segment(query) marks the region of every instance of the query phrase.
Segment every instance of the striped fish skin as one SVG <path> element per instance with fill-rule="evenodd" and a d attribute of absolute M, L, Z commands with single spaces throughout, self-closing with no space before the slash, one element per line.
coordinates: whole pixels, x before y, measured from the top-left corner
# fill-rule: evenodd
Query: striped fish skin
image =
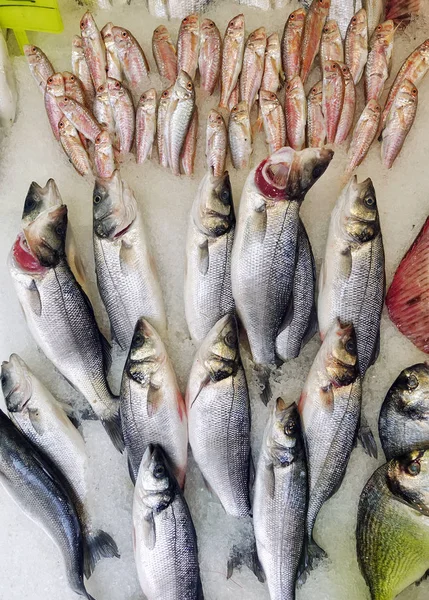
<path fill-rule="evenodd" d="M 94 141 L 101 131 L 101 127 L 92 114 L 88 109 L 71 98 L 67 96 L 57 96 L 56 101 L 59 108 L 66 117 L 85 138 Z"/>
<path fill-rule="evenodd" d="M 136 38 L 125 28 L 115 26 L 111 29 L 122 71 L 132 91 L 140 91 L 141 88 L 147 81 L 150 69 L 144 52 Z"/>
<path fill-rule="evenodd" d="M 335 137 L 335 143 L 340 144 L 346 141 L 353 125 L 356 108 L 356 90 L 349 67 L 345 64 L 339 64 L 342 71 L 344 83 L 344 97 L 343 104 L 339 121 Z"/>
<path fill-rule="evenodd" d="M 99 124 L 105 128 L 113 138 L 115 138 L 116 132 L 115 121 L 109 93 L 108 85 L 107 82 L 97 89 L 93 104 L 92 111 Z"/>
<path fill-rule="evenodd" d="M 329 18 L 337 21 L 340 33 L 343 39 L 345 38 L 348 26 L 353 16 L 358 10 L 362 8 L 362 0 L 331 0 L 330 12 L 329 13 Z M 344 62 L 341 58 L 339 62 Z"/>
<path fill-rule="evenodd" d="M 221 66 L 221 57 L 222 43 L 220 33 L 215 23 L 208 19 L 204 19 L 201 24 L 201 38 L 199 58 L 200 87 L 211 95 L 212 95 L 217 85 L 219 78 Z"/>
<path fill-rule="evenodd" d="M 86 97 L 86 106 L 92 106 L 94 99 L 95 91 L 90 72 L 84 54 L 82 39 L 80 36 L 75 35 L 72 40 L 72 72 L 79 78 L 83 85 Z"/>
<path fill-rule="evenodd" d="M 371 100 L 365 107 L 354 128 L 348 154 L 348 163 L 346 168 L 344 177 L 349 178 L 357 167 L 363 162 L 376 136 L 379 127 L 381 112 L 381 107 L 376 101 Z"/>
<path fill-rule="evenodd" d="M 240 97 L 241 101 L 247 102 L 250 112 L 255 101 L 261 85 L 264 70 L 265 54 L 267 40 L 265 27 L 261 27 L 251 33 L 247 39 L 244 51 L 242 71 L 240 75 Z"/>
<path fill-rule="evenodd" d="M 51 63 L 46 55 L 39 47 L 27 44 L 23 48 L 31 73 L 41 91 L 44 95 L 47 79 L 54 74 L 55 71 Z"/>
<path fill-rule="evenodd" d="M 367 14 L 368 26 L 368 30 L 369 36 L 370 38 L 378 25 L 382 21 L 384 10 L 384 4 L 382 0 L 362 0 L 363 7 L 365 8 Z"/>
<path fill-rule="evenodd" d="M 88 10 L 81 19 L 80 24 L 81 36 L 85 59 L 89 68 L 95 90 L 101 85 L 106 82 L 107 74 L 107 67 L 106 50 L 102 36 L 96 24 L 93 15 Z"/>
<path fill-rule="evenodd" d="M 116 167 L 113 144 L 111 137 L 107 130 L 103 130 L 97 137 L 94 144 L 94 154 L 93 161 L 94 159 L 95 176 L 105 179 L 112 177 Z"/>
<path fill-rule="evenodd" d="M 166 117 L 169 103 L 173 92 L 173 86 L 163 91 L 160 97 L 158 108 L 157 121 L 157 144 L 159 163 L 166 168 L 169 166 L 166 143 L 165 126 Z"/>
<path fill-rule="evenodd" d="M 286 83 L 294 77 L 300 74 L 301 56 L 301 46 L 304 29 L 306 14 L 305 9 L 299 8 L 290 14 L 285 26 L 282 41 L 282 64 Z"/>
<path fill-rule="evenodd" d="M 300 77 L 296 76 L 287 84 L 285 94 L 285 105 L 286 127 L 287 139 L 290 146 L 295 150 L 302 150 L 305 146 L 305 136 L 307 117 L 307 103 L 303 84 Z"/>
<path fill-rule="evenodd" d="M 122 66 L 119 58 L 118 51 L 115 41 L 113 31 L 114 26 L 112 22 L 108 22 L 101 31 L 106 50 L 107 70 L 107 77 L 115 79 L 122 82 L 123 74 Z"/>
<path fill-rule="evenodd" d="M 188 74 L 191 79 L 194 80 L 198 66 L 198 60 L 200 48 L 200 27 L 199 16 L 196 14 L 192 14 L 187 16 L 182 20 L 179 31 L 177 45 L 177 52 L 178 72 L 183 71 Z"/>
<path fill-rule="evenodd" d="M 62 73 L 64 82 L 65 95 L 72 98 L 87 108 L 91 109 L 91 105 L 87 106 L 86 97 L 82 83 L 77 76 L 72 73 L 66 71 Z"/>
<path fill-rule="evenodd" d="M 119 81 L 112 79 L 107 79 L 108 93 L 115 123 L 116 142 L 118 149 L 121 154 L 126 154 L 130 152 L 134 141 L 135 123 L 135 114 L 132 96 L 129 90 Z"/>
<path fill-rule="evenodd" d="M 322 105 L 323 94 L 322 89 L 322 79 L 313 86 L 308 95 L 307 102 L 307 143 L 308 147 L 316 147 L 320 148 L 324 146 L 326 138 L 326 127 L 325 118 L 323 114 Z"/>
<path fill-rule="evenodd" d="M 345 61 L 351 72 L 355 85 L 357 85 L 362 77 L 368 56 L 368 39 L 367 16 L 366 10 L 362 8 L 353 16 L 348 27 L 345 42 Z"/>
<path fill-rule="evenodd" d="M 301 68 L 300 75 L 304 85 L 307 80 L 314 62 L 314 60 L 319 51 L 322 32 L 329 12 L 331 0 L 313 0 L 306 16 L 301 49 L 302 54 L 301 63 Z"/>
<path fill-rule="evenodd" d="M 73 166 L 80 175 L 84 176 L 92 172 L 91 162 L 79 136 L 78 131 L 66 117 L 62 117 L 58 125 L 61 145 Z"/>
<path fill-rule="evenodd" d="M 366 102 L 372 99 L 379 101 L 384 89 L 384 86 L 389 76 L 395 28 L 393 21 L 390 20 L 378 25 L 370 41 L 370 49 L 367 62 L 365 69 L 365 92 Z"/>
<path fill-rule="evenodd" d="M 197 144 L 199 120 L 197 106 L 195 106 L 185 139 L 180 160 L 183 172 L 186 176 L 192 176 L 194 173 Z"/>
<path fill-rule="evenodd" d="M 65 91 L 64 80 L 62 73 L 53 73 L 46 81 L 44 99 L 45 108 L 52 131 L 57 141 L 60 138 L 58 125 L 63 115 L 63 113 L 55 98 L 64 96 Z"/>
<path fill-rule="evenodd" d="M 334 143 L 343 107 L 345 88 L 345 83 L 341 66 L 337 62 L 331 61 L 326 61 L 323 70 L 323 82 L 322 87 L 323 93 L 322 108 L 325 118 L 327 133 L 327 143 Z"/>
<path fill-rule="evenodd" d="M 142 164 L 148 157 L 151 158 L 156 134 L 157 116 L 157 105 L 156 92 L 155 88 L 151 88 L 142 94 L 139 101 L 136 112 L 136 157 L 137 163 Z"/>
<path fill-rule="evenodd" d="M 213 173 L 214 177 L 219 177 L 224 173 L 225 167 L 228 139 L 227 129 L 222 115 L 214 109 L 212 109 L 208 116 L 206 132 L 206 150 L 207 166 L 209 169 L 213 168 Z"/>
<path fill-rule="evenodd" d="M 272 33 L 267 39 L 267 43 L 263 76 L 261 84 L 261 90 L 267 90 L 276 93 L 281 87 L 283 80 L 283 75 L 281 59 L 281 53 L 280 40 L 277 33 Z"/>
<path fill-rule="evenodd" d="M 243 14 L 239 14 L 228 23 L 223 42 L 221 76 L 221 94 L 219 104 L 219 108 L 229 108 L 229 99 L 238 82 L 240 73 L 242 69 L 245 41 L 245 22 Z"/>
<path fill-rule="evenodd" d="M 270 155 L 286 145 L 286 122 L 283 108 L 277 96 L 274 92 L 263 90 L 261 90 L 259 99 L 262 118 L 266 140 L 269 150 Z"/>
<path fill-rule="evenodd" d="M 343 42 L 337 21 L 333 19 L 328 19 L 326 22 L 322 32 L 320 51 L 320 55 L 322 70 L 326 61 L 344 62 L 344 53 Z"/>
<path fill-rule="evenodd" d="M 164 25 L 160 25 L 154 30 L 152 40 L 152 48 L 153 54 L 158 70 L 159 74 L 173 84 L 176 80 L 178 71 L 176 50 L 169 33 L 167 29 Z"/>

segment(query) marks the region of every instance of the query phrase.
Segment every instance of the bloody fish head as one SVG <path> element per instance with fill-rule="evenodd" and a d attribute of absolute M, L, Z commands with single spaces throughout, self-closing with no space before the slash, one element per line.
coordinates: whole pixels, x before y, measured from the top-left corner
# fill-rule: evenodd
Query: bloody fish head
<path fill-rule="evenodd" d="M 287 199 L 287 186 L 290 169 L 296 153 L 291 147 L 284 147 L 275 152 L 268 158 L 262 161 L 255 171 L 255 184 L 257 188 L 264 197 L 276 200 Z"/>
<path fill-rule="evenodd" d="M 287 183 L 286 190 L 287 196 L 291 199 L 302 200 L 306 194 L 310 189 L 324 173 L 328 167 L 334 155 L 333 151 L 329 149 L 308 148 L 301 151 L 297 151 L 291 166 Z"/>

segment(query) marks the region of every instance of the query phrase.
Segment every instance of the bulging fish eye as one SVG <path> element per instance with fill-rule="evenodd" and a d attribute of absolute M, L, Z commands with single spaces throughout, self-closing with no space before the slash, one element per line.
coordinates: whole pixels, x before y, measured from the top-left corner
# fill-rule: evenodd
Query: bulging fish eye
<path fill-rule="evenodd" d="M 183 23 L 188 23 L 189 20 L 188 17 L 186 17 L 183 19 Z"/>
<path fill-rule="evenodd" d="M 193 86 L 192 82 L 188 82 L 186 85 L 186 87 L 188 90 L 192 90 Z"/>
<path fill-rule="evenodd" d="M 83 22 L 81 20 L 80 25 L 80 29 L 83 30 L 85 26 Z"/>
<path fill-rule="evenodd" d="M 125 39 L 127 36 L 127 32 L 125 31 L 122 32 L 122 37 Z"/>
<path fill-rule="evenodd" d="M 324 33 L 328 33 L 329 30 L 328 27 L 325 26 L 323 30 Z"/>
<path fill-rule="evenodd" d="M 228 190 L 227 189 L 223 189 L 220 195 L 221 200 L 225 202 L 229 200 L 230 195 Z"/>
<path fill-rule="evenodd" d="M 55 229 L 56 233 L 60 236 L 63 236 L 65 232 L 65 229 L 63 225 L 58 225 Z"/>
<path fill-rule="evenodd" d="M 115 89 L 120 89 L 121 87 L 121 85 L 119 81 L 118 80 L 115 84 Z"/>
<path fill-rule="evenodd" d="M 411 92 L 411 93 L 413 96 L 417 96 L 417 89 L 415 88 L 413 88 Z"/>
<path fill-rule="evenodd" d="M 293 419 L 289 419 L 286 423 L 284 427 L 284 430 L 285 434 L 289 436 L 296 432 L 296 423 Z"/>
<path fill-rule="evenodd" d="M 407 467 L 407 471 L 410 475 L 414 477 L 420 474 L 421 469 L 420 464 L 419 462 L 411 462 Z"/>
<path fill-rule="evenodd" d="M 70 81 L 73 81 L 71 82 L 75 81 L 75 76 L 73 75 L 70 76 Z"/>
<path fill-rule="evenodd" d="M 370 208 L 374 207 L 375 203 L 375 199 L 373 196 L 369 195 L 364 198 L 364 203 L 366 207 Z"/>
<path fill-rule="evenodd" d="M 345 348 L 348 353 L 353 355 L 356 351 L 356 345 L 354 340 L 350 338 L 346 343 Z"/>
<path fill-rule="evenodd" d="M 69 102 L 69 98 L 65 96 L 64 99 L 64 103 L 68 103 Z"/>
<path fill-rule="evenodd" d="M 357 18 L 354 16 L 351 20 L 351 21 L 354 25 L 357 21 Z"/>
<path fill-rule="evenodd" d="M 64 128 L 65 124 L 64 125 L 64 121 L 61 120 L 58 125 L 59 130 L 60 129 Z"/>
<path fill-rule="evenodd" d="M 416 389 L 418 387 L 419 383 L 417 378 L 414 374 L 410 374 L 408 377 L 407 384 L 408 388 L 412 390 Z"/>
<path fill-rule="evenodd" d="M 49 77 L 47 81 L 47 83 L 51 84 L 52 82 L 53 84 L 53 78 L 51 77 Z"/>
<path fill-rule="evenodd" d="M 323 166 L 322 165 L 318 165 L 314 167 L 312 173 L 312 177 L 315 179 L 317 179 L 323 174 L 324 170 Z"/>
<path fill-rule="evenodd" d="M 168 92 L 166 91 L 165 91 L 162 93 L 162 97 L 165 98 L 169 97 L 168 96 Z"/>
<path fill-rule="evenodd" d="M 133 345 L 136 346 L 140 347 L 144 345 L 145 341 L 145 339 L 143 335 L 139 332 L 134 336 L 133 341 Z"/>
<path fill-rule="evenodd" d="M 102 199 L 100 195 L 99 194 L 95 194 L 93 200 L 94 204 L 98 204 L 100 203 Z"/>
<path fill-rule="evenodd" d="M 37 52 L 38 48 L 35 46 L 32 47 L 32 52 Z"/>
<path fill-rule="evenodd" d="M 95 144 L 99 144 L 101 141 L 101 137 L 102 136 L 98 135 L 95 140 Z"/>
<path fill-rule="evenodd" d="M 290 20 L 294 20 L 295 19 L 295 15 L 293 14 L 290 15 Z"/>
<path fill-rule="evenodd" d="M 163 465 L 161 464 L 157 464 L 154 469 L 153 474 L 156 479 L 160 479 L 164 477 L 165 475 L 165 469 Z"/>
<path fill-rule="evenodd" d="M 236 344 L 236 337 L 235 332 L 231 331 L 229 331 L 225 337 L 224 340 L 228 347 L 234 348 Z"/>

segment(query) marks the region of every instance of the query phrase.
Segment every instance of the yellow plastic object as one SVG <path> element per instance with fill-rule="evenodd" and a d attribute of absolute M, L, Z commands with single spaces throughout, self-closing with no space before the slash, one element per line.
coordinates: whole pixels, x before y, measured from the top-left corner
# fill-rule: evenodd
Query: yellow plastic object
<path fill-rule="evenodd" d="M 0 4 L 0 28 L 11 29 L 12 28 L 22 53 L 24 45 L 29 43 L 26 33 L 27 30 L 57 33 L 63 31 L 63 24 L 57 2 L 56 0 L 3 0 Z"/>

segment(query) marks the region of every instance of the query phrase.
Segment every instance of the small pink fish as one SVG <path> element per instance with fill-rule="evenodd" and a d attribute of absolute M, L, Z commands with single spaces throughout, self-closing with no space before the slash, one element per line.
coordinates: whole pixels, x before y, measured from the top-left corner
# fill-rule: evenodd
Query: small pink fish
<path fill-rule="evenodd" d="M 45 108 L 52 131 L 56 139 L 59 140 L 60 138 L 58 126 L 59 122 L 63 116 L 63 112 L 57 103 L 57 98 L 64 96 L 65 92 L 64 81 L 63 77 L 61 73 L 55 73 L 48 77 L 45 87 L 44 100 Z"/>
<path fill-rule="evenodd" d="M 335 138 L 335 144 L 341 144 L 346 140 L 350 132 L 353 124 L 356 106 L 356 90 L 350 70 L 344 63 L 338 63 L 342 70 L 344 82 L 344 97 L 342 110 Z"/>
<path fill-rule="evenodd" d="M 229 112 L 231 112 L 233 108 L 233 107 L 237 105 L 239 101 L 239 83 L 238 81 L 235 87 L 232 91 L 228 101 L 228 105 L 227 107 Z"/>
<path fill-rule="evenodd" d="M 122 82 L 123 74 L 121 62 L 119 58 L 117 45 L 116 45 L 113 33 L 113 28 L 114 26 L 112 22 L 108 22 L 101 31 L 101 34 L 106 48 L 107 70 L 107 77 L 115 79 Z"/>
<path fill-rule="evenodd" d="M 333 19 L 328 19 L 325 24 L 322 34 L 320 50 L 320 57 L 322 69 L 327 60 L 344 63 L 344 52 L 343 43 L 339 27 L 337 21 Z"/>
<path fill-rule="evenodd" d="M 305 146 L 305 132 L 307 117 L 307 106 L 305 93 L 303 84 L 299 76 L 295 76 L 287 85 L 285 95 L 286 132 L 289 145 L 295 150 L 302 150 Z"/>
<path fill-rule="evenodd" d="M 168 80 L 172 83 L 174 83 L 176 79 L 178 71 L 176 50 L 173 44 L 169 33 L 167 29 L 164 25 L 160 25 L 154 30 L 152 40 L 152 49 L 154 58 L 160 75 Z"/>
<path fill-rule="evenodd" d="M 149 73 L 149 66 L 145 55 L 140 45 L 133 35 L 125 28 L 114 26 L 112 32 L 122 70 L 129 85 L 133 90 L 138 90 L 147 80 Z"/>
<path fill-rule="evenodd" d="M 157 107 L 156 90 L 152 88 L 142 94 L 137 107 L 136 116 L 136 149 L 137 163 L 142 164 L 147 158 L 151 156 L 156 133 L 157 115 Z"/>
<path fill-rule="evenodd" d="M 23 48 L 31 73 L 37 84 L 41 92 L 44 94 L 47 80 L 50 76 L 54 74 L 54 69 L 51 63 L 43 51 L 36 46 L 26 44 Z"/>
<path fill-rule="evenodd" d="M 171 87 L 163 91 L 161 95 L 158 108 L 157 125 L 157 140 L 158 156 L 161 166 L 167 168 L 169 165 L 167 148 L 166 147 L 166 138 L 165 127 L 166 119 L 169 103 L 170 102 L 174 86 Z"/>
<path fill-rule="evenodd" d="M 395 28 L 392 20 L 379 24 L 376 28 L 370 42 L 370 50 L 365 70 L 365 86 L 366 102 L 372 99 L 379 101 L 384 89 L 384 86 L 389 76 Z"/>
<path fill-rule="evenodd" d="M 87 65 L 84 54 L 83 45 L 81 37 L 77 35 L 73 37 L 72 44 L 72 71 L 80 80 L 83 86 L 86 98 L 86 104 L 88 107 L 92 106 L 95 95 L 95 91 L 88 65 Z"/>
<path fill-rule="evenodd" d="M 91 113 L 82 105 L 67 96 L 60 96 L 56 98 L 58 106 L 70 122 L 74 125 L 77 130 L 83 134 L 85 138 L 94 141 L 102 129 Z"/>
<path fill-rule="evenodd" d="M 221 65 L 221 38 L 220 33 L 214 22 L 206 18 L 201 24 L 200 34 L 201 40 L 199 58 L 200 87 L 212 95 L 217 84 L 219 77 Z"/>
<path fill-rule="evenodd" d="M 323 70 L 323 100 L 322 105 L 323 113 L 325 117 L 327 133 L 327 143 L 334 143 L 338 126 L 343 108 L 345 89 L 345 83 L 342 70 L 339 64 L 333 61 L 326 61 Z"/>
<path fill-rule="evenodd" d="M 307 102 L 307 143 L 308 147 L 313 147 L 320 148 L 324 146 L 326 138 L 326 129 L 325 118 L 322 109 L 322 99 L 323 95 L 322 90 L 322 79 L 313 86 L 308 95 Z"/>
<path fill-rule="evenodd" d="M 282 71 L 281 58 L 280 41 L 277 33 L 272 33 L 267 39 L 267 43 L 263 76 L 261 84 L 261 90 L 264 90 L 276 93 L 280 88 L 282 84 Z"/>
<path fill-rule="evenodd" d="M 347 30 L 345 42 L 345 61 L 351 72 L 355 86 L 360 81 L 368 56 L 368 26 L 366 10 L 362 8 L 353 16 Z"/>
<path fill-rule="evenodd" d="M 194 80 L 198 64 L 198 59 L 200 44 L 200 33 L 199 18 L 197 14 L 191 14 L 183 19 L 180 26 L 177 44 L 178 72 L 182 70 L 186 72 Z"/>
<path fill-rule="evenodd" d="M 86 62 L 89 68 L 95 90 L 101 85 L 106 82 L 107 74 L 106 75 L 107 68 L 106 51 L 103 39 L 92 15 L 88 10 L 81 19 L 80 25 L 83 49 Z"/>
<path fill-rule="evenodd" d="M 300 74 L 301 58 L 301 47 L 305 24 L 306 12 L 304 8 L 299 8 L 290 14 L 285 26 L 282 42 L 282 62 L 286 83 L 294 77 Z"/>
<path fill-rule="evenodd" d="M 227 140 L 227 131 L 224 119 L 221 114 L 214 109 L 209 112 L 206 133 L 206 149 L 207 165 L 208 169 L 213 168 L 214 176 L 219 177 L 223 175 L 225 169 L 225 165 L 228 141 Z"/>
<path fill-rule="evenodd" d="M 186 137 L 184 143 L 181 158 L 181 162 L 184 174 L 188 176 L 193 175 L 197 143 L 198 127 L 198 109 L 195 105 L 195 107 Z"/>
<path fill-rule="evenodd" d="M 107 82 L 109 96 L 115 122 L 116 140 L 116 144 L 121 154 L 126 154 L 131 151 L 134 137 L 135 123 L 135 114 L 133 102 L 131 94 L 119 81 L 112 79 L 108 79 Z"/>
<path fill-rule="evenodd" d="M 301 70 L 300 74 L 303 84 L 305 84 L 311 70 L 315 58 L 319 51 L 322 33 L 330 8 L 330 0 L 313 0 L 305 20 L 304 34 L 303 34 L 301 50 L 302 55 Z"/>
<path fill-rule="evenodd" d="M 231 105 L 230 97 L 238 84 L 238 80 L 242 67 L 245 38 L 245 22 L 243 14 L 239 14 L 229 22 L 224 37 L 222 58 L 221 79 L 221 93 L 219 107 L 231 109 L 238 101 L 238 96 L 236 102 Z"/>
<path fill-rule="evenodd" d="M 266 141 L 268 145 L 270 155 L 286 145 L 286 124 L 285 117 L 282 106 L 276 94 L 273 92 L 266 90 L 260 90 L 260 106 Z"/>
<path fill-rule="evenodd" d="M 73 166 L 80 175 L 84 176 L 92 172 L 90 160 L 87 153 L 82 143 L 77 130 L 67 118 L 63 116 L 58 125 L 61 145 Z"/>
<path fill-rule="evenodd" d="M 347 180 L 353 172 L 362 162 L 366 156 L 376 136 L 380 120 L 381 112 L 381 107 L 376 101 L 371 100 L 364 109 L 355 127 L 350 145 L 348 156 L 348 164 L 344 176 L 344 180 Z"/>
<path fill-rule="evenodd" d="M 113 174 L 115 170 L 115 159 L 113 146 L 111 137 L 106 130 L 102 130 L 95 140 L 94 149 L 94 165 L 97 176 L 108 180 Z"/>
<path fill-rule="evenodd" d="M 240 95 L 241 101 L 247 102 L 250 111 L 252 108 L 261 85 L 264 70 L 265 54 L 267 41 L 265 27 L 260 27 L 249 35 L 245 46 L 242 71 L 240 77 Z"/>
<path fill-rule="evenodd" d="M 72 73 L 66 71 L 62 73 L 64 81 L 65 94 L 63 94 L 72 98 L 81 104 L 86 106 L 86 97 L 83 86 L 79 78 Z"/>

